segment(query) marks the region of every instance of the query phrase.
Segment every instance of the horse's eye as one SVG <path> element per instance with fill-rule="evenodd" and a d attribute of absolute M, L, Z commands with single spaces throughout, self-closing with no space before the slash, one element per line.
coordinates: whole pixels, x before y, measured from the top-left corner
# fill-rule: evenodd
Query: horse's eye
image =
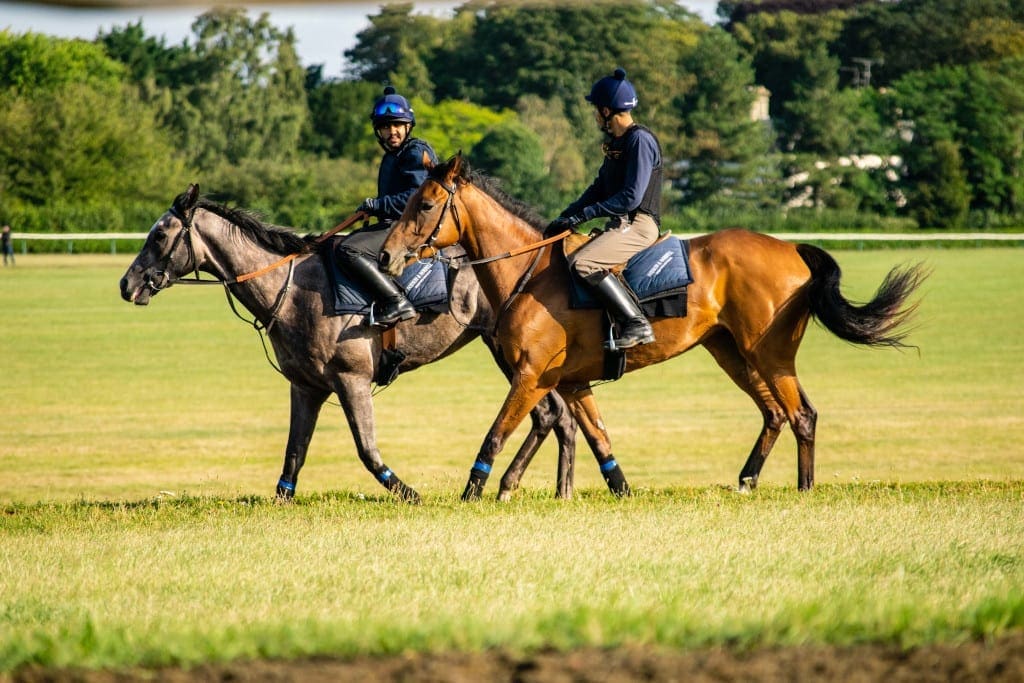
<path fill-rule="evenodd" d="M 422 202 L 420 206 L 420 213 L 428 213 L 434 209 L 434 204 L 430 202 Z"/>
<path fill-rule="evenodd" d="M 161 244 L 165 242 L 167 238 L 166 230 L 156 230 L 153 235 L 155 243 Z"/>

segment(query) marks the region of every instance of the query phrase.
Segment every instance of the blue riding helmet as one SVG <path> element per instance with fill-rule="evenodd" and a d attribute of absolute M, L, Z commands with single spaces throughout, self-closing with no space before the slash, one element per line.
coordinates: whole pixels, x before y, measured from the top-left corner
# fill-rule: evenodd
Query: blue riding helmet
<path fill-rule="evenodd" d="M 395 88 L 391 86 L 386 86 L 381 97 L 374 104 L 370 117 L 374 127 L 384 123 L 401 122 L 416 125 L 413 110 L 406 98 L 397 94 Z"/>
<path fill-rule="evenodd" d="M 584 98 L 596 107 L 606 107 L 614 111 L 627 111 L 636 107 L 638 100 L 635 88 L 626 78 L 626 72 L 620 68 L 616 68 L 612 76 L 603 77 L 594 84 L 589 95 Z"/>

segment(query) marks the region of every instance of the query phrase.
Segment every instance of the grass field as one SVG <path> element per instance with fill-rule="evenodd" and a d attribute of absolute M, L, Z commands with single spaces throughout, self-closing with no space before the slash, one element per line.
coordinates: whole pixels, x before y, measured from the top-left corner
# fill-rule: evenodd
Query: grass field
<path fill-rule="evenodd" d="M 394 503 L 359 464 L 339 407 L 326 407 L 292 506 L 271 505 L 287 431 L 287 383 L 268 366 L 255 332 L 232 317 L 219 288 L 174 288 L 143 309 L 120 302 L 116 284 L 130 257 L 26 256 L 0 274 L 3 487 L 0 499 L 0 672 L 30 663 L 100 667 L 333 654 L 645 644 L 664 645 L 893 642 L 905 645 L 996 635 L 1024 627 L 1024 374 L 1022 358 L 1024 251 L 1017 249 L 834 252 L 844 269 L 844 290 L 852 299 L 867 299 L 891 265 L 922 260 L 932 268 L 913 339 L 921 353 L 854 349 L 812 326 L 799 358 L 802 382 L 819 412 L 817 490 L 797 494 L 794 441 L 784 434 L 766 466 L 757 493 L 745 498 L 730 491 L 760 425 L 752 406 L 701 350 L 596 389 L 618 458 L 638 495 L 626 501 L 611 501 L 583 443 L 577 468 L 577 500 L 554 502 L 554 447 L 543 447 L 516 502 L 465 505 L 456 501 L 477 448 L 505 392 L 500 375 L 478 345 L 403 378 L 376 398 L 379 442 L 387 464 L 426 497 L 420 508 Z"/>

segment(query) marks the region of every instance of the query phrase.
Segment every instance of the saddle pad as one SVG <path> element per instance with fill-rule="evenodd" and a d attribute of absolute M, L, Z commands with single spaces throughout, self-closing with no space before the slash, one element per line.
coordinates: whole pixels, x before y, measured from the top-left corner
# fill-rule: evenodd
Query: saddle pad
<path fill-rule="evenodd" d="M 669 236 L 635 255 L 628 261 L 623 272 L 623 278 L 638 298 L 647 317 L 684 317 L 686 313 L 686 286 L 693 281 L 689 265 L 689 241 Z M 602 304 L 596 299 L 588 286 L 574 275 L 571 280 L 570 302 L 573 309 L 603 308 Z"/>
<path fill-rule="evenodd" d="M 447 267 L 441 260 L 428 259 L 419 261 L 408 266 L 395 281 L 404 292 L 417 311 L 445 312 L 448 307 Z M 329 255 L 327 264 L 334 294 L 334 315 L 341 315 L 357 313 L 368 313 L 372 300 L 364 293 L 362 286 L 348 276 L 338 267 L 335 257 L 335 249 L 326 250 Z"/>

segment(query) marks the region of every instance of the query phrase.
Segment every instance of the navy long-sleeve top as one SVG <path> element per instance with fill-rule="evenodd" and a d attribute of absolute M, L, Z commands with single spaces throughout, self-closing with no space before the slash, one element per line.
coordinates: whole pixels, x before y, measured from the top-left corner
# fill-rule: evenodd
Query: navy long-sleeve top
<path fill-rule="evenodd" d="M 436 154 L 428 143 L 418 138 L 409 137 L 399 149 L 393 152 L 389 151 L 384 154 L 378 171 L 378 191 L 376 216 L 381 220 L 392 221 L 400 218 L 410 197 L 428 176 L 428 171 L 423 164 L 424 151 L 434 165 L 437 161 Z"/>
<path fill-rule="evenodd" d="M 613 139 L 607 146 L 605 159 L 595 180 L 561 215 L 582 222 L 601 217 L 613 217 L 624 216 L 641 209 L 659 218 L 660 182 L 662 159 L 660 146 L 655 136 L 646 127 L 634 126 L 621 136 Z M 652 179 L 656 186 L 652 187 Z"/>

